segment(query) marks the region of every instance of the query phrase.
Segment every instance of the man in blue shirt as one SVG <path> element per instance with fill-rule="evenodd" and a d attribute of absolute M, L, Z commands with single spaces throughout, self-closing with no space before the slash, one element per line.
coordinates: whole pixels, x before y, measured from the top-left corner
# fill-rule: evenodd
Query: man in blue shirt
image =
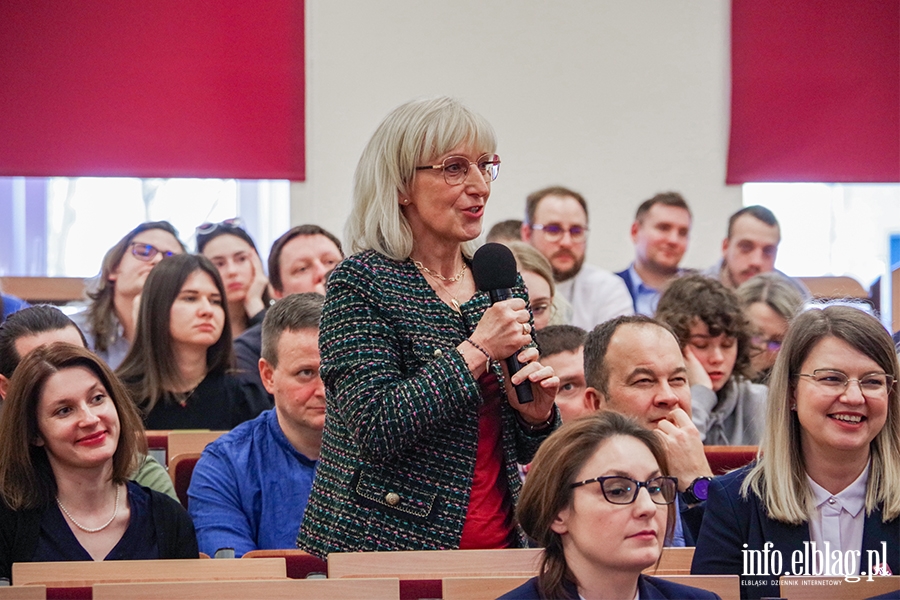
<path fill-rule="evenodd" d="M 325 417 L 325 389 L 319 374 L 318 328 L 324 297 L 317 293 L 292 294 L 280 300 L 267 311 L 262 328 L 262 356 L 258 364 L 263 385 L 274 397 L 275 407 L 217 439 L 205 449 L 193 473 L 189 491 L 189 512 L 195 525 L 200 550 L 212 556 L 221 548 L 233 548 L 236 558 L 254 549 L 296 548 L 296 538 L 309 496 L 320 450 Z"/>
<path fill-rule="evenodd" d="M 688 247 L 692 218 L 689 208 L 683 197 L 675 191 L 658 194 L 642 203 L 638 208 L 631 229 L 631 237 L 635 247 L 635 259 L 629 268 L 615 274 L 623 279 L 633 299 L 635 314 L 654 316 L 662 291 L 668 282 L 682 273 L 679 265 Z"/>

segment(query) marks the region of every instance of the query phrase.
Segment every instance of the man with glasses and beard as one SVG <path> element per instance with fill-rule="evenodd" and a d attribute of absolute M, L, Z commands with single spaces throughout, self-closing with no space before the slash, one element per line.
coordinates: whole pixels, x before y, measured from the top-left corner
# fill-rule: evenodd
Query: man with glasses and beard
<path fill-rule="evenodd" d="M 522 239 L 532 245 L 548 259 L 553 269 L 557 290 L 572 306 L 573 312 L 568 322 L 589 331 L 598 324 L 618 316 L 633 314 L 634 308 L 631 296 L 623 280 L 609 271 L 584 263 L 588 226 L 587 203 L 579 193 L 561 186 L 555 186 L 540 190 L 529 195 L 526 202 L 526 219 L 522 226 Z"/>

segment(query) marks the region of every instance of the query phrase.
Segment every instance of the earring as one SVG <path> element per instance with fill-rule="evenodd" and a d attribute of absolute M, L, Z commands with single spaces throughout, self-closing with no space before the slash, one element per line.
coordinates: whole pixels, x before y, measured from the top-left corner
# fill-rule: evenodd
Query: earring
<path fill-rule="evenodd" d="M 402 198 L 402 202 L 405 206 L 406 205 L 409 203 L 409 199 L 408 198 L 404 198 L 403 200 Z"/>
<path fill-rule="evenodd" d="M 790 407 L 791 412 L 792 411 L 796 411 L 797 409 L 797 408 L 796 404 L 792 404 Z"/>

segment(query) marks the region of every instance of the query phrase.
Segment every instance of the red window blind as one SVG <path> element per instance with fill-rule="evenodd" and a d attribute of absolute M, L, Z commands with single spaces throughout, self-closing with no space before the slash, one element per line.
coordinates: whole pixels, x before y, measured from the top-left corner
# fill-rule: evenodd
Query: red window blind
<path fill-rule="evenodd" d="M 0 176 L 98 176 L 268 178 L 305 179 L 303 0 L 213 0 L 3 0 L 0 9 Z"/>
<path fill-rule="evenodd" d="M 762 182 L 900 182 L 900 2 L 894 0 L 796 0 L 777 2 L 760 0 L 732 0 L 732 111 L 727 183 Z"/>

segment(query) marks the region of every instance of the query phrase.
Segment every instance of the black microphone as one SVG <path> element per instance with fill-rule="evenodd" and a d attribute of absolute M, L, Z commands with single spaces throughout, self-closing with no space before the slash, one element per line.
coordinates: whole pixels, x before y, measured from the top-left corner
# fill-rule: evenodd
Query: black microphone
<path fill-rule="evenodd" d="M 492 304 L 508 299 L 512 297 L 511 289 L 515 286 L 517 278 L 517 271 L 515 258 L 509 248 L 502 244 L 496 243 L 486 243 L 475 252 L 472 262 L 472 273 L 477 288 L 482 291 L 488 291 Z M 519 404 L 529 403 L 533 401 L 531 382 L 527 379 L 515 386 Z M 519 371 L 523 366 L 516 357 L 517 352 L 505 359 L 510 376 Z"/>

